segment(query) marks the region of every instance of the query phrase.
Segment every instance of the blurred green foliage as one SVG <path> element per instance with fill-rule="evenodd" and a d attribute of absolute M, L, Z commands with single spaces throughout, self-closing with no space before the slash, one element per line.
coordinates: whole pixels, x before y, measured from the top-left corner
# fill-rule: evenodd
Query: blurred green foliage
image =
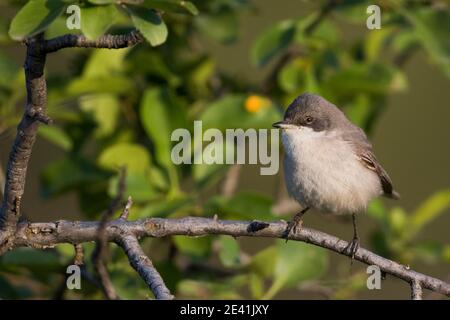
<path fill-rule="evenodd" d="M 280 219 L 272 211 L 273 199 L 264 195 L 241 191 L 230 198 L 211 193 L 227 173 L 227 166 L 185 165 L 175 167 L 170 158 L 172 129 L 183 127 L 192 130 L 193 120 L 203 120 L 204 128 L 267 128 L 282 116 L 283 108 L 297 95 L 306 91 L 318 93 L 342 107 L 352 120 L 370 133 L 385 105 L 386 98 L 394 92 L 407 90 L 408 82 L 400 67 L 415 49 L 423 49 L 444 74 L 450 75 L 450 19 L 447 1 L 433 1 L 433 6 L 411 1 L 378 1 L 383 8 L 382 29 L 368 32 L 363 36 L 348 40 L 339 27 L 344 22 L 353 25 L 365 24 L 368 1 L 341 1 L 332 6 L 331 13 L 322 17 L 320 10 L 328 4 L 322 0 L 310 15 L 277 22 L 257 37 L 248 58 L 255 67 L 274 66 L 271 78 L 261 80 L 260 87 L 234 79 L 217 68 L 216 58 L 201 47 L 199 40 L 202 36 L 227 45 L 239 38 L 239 14 L 258 6 L 256 1 L 240 0 L 183 1 L 173 0 L 33 0 L 29 1 L 11 0 L 9 5 L 18 11 L 12 21 L 0 21 L 0 39 L 2 46 L 14 45 L 14 41 L 46 30 L 47 38 L 71 32 L 93 39 L 107 32 L 118 34 L 137 27 L 148 41 L 133 48 L 114 50 L 90 50 L 68 49 L 63 53 L 49 55 L 47 60 L 58 59 L 71 50 L 74 54 L 63 72 L 48 72 L 48 112 L 57 125 L 39 128 L 39 135 L 65 152 L 65 158 L 48 164 L 41 176 L 42 195 L 49 198 L 71 191 L 77 194 L 82 212 L 87 218 L 96 219 L 117 192 L 119 168 L 127 167 L 126 194 L 133 196 L 132 218 L 150 217 L 212 216 L 216 214 L 225 219 Z M 171 290 L 180 298 L 274 298 L 282 290 L 313 282 L 331 288 L 335 298 L 348 298 L 364 287 L 365 275 L 357 274 L 348 279 L 328 279 L 329 256 L 326 250 L 302 243 L 276 241 L 253 255 L 245 251 L 235 239 L 227 236 L 197 238 L 145 239 L 144 249 L 157 253 L 152 257 Z M 379 224 L 372 238 L 372 247 L 376 252 L 408 264 L 416 260 L 450 263 L 450 244 L 416 241 L 423 228 L 450 206 L 450 191 L 445 189 L 433 195 L 411 214 L 398 207 L 387 209 L 379 199 L 370 206 L 369 214 Z M 74 258 L 71 245 L 61 245 L 56 248 L 39 251 L 25 248 L 0 256 L 0 298 L 49 298 L 55 294 L 55 283 L 63 281 L 64 268 Z M 0 52 L 0 133 L 16 125 L 21 113 L 17 106 L 24 97 L 24 79 L 22 70 L 4 53 Z M 122 298 L 146 298 L 152 295 L 133 271 L 121 251 L 111 244 L 111 262 L 108 266 L 115 287 Z M 81 6 L 81 30 L 66 30 L 64 10 L 70 3 Z M 83 290 L 66 292 L 68 298 L 101 298 L 100 292 L 89 280 L 83 279 Z M 92 251 L 93 244 L 84 244 L 87 257 Z M 86 271 L 93 273 L 89 264 Z"/>

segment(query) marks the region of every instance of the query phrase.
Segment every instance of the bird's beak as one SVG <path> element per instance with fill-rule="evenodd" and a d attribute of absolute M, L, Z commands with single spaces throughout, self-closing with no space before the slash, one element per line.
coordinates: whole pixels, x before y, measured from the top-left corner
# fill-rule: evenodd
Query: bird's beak
<path fill-rule="evenodd" d="M 294 126 L 294 125 L 287 123 L 283 121 L 279 121 L 279 122 L 274 123 L 271 125 L 275 128 L 284 129 L 293 128 Z"/>

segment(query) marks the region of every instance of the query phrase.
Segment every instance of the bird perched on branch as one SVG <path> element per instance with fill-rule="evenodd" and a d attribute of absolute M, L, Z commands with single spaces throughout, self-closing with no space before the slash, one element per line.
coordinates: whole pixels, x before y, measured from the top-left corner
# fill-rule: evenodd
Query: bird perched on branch
<path fill-rule="evenodd" d="M 286 185 L 289 193 L 303 208 L 289 223 L 284 235 L 287 240 L 291 231 L 296 228 L 305 212 L 312 208 L 325 213 L 342 214 L 351 214 L 353 222 L 353 238 L 346 250 L 353 258 L 359 247 L 359 240 L 356 222 L 356 214 L 365 211 L 369 202 L 376 197 L 382 195 L 395 199 L 399 199 L 399 195 L 393 188 L 391 179 L 375 157 L 372 147 L 363 130 L 349 121 L 342 111 L 333 104 L 318 95 L 306 93 L 296 98 L 286 110 L 283 121 L 274 123 L 273 126 L 282 130 L 282 142 L 285 150 L 284 169 Z"/>

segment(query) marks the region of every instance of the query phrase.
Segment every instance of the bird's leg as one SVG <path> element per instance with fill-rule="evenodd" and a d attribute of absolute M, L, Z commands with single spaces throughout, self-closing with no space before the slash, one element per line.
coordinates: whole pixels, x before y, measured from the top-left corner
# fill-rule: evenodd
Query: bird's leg
<path fill-rule="evenodd" d="M 352 264 L 356 253 L 359 248 L 359 238 L 357 230 L 356 218 L 356 214 L 354 213 L 352 214 L 353 228 L 353 238 L 352 240 L 345 249 L 344 253 L 345 252 L 350 255 L 351 255 L 351 264 Z"/>
<path fill-rule="evenodd" d="M 309 207 L 306 207 L 299 212 L 298 212 L 288 224 L 283 234 L 283 238 L 286 239 L 286 243 L 288 240 L 288 238 L 292 230 L 295 232 L 298 225 L 301 220 L 302 216 L 309 210 Z"/>

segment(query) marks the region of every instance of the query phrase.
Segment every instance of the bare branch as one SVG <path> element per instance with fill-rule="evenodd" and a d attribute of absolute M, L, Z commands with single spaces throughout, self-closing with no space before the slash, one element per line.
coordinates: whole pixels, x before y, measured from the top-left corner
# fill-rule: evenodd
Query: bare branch
<path fill-rule="evenodd" d="M 116 49 L 130 47 L 135 45 L 143 41 L 143 37 L 139 31 L 135 30 L 127 34 L 121 35 L 104 35 L 95 40 L 88 40 L 85 36 L 81 35 L 77 35 L 71 34 L 64 35 L 45 41 L 45 52 L 48 53 L 54 52 L 64 48 L 72 47 L 89 48 L 99 48 Z"/>
<path fill-rule="evenodd" d="M 24 67 L 25 71 L 27 98 L 24 114 L 17 128 L 17 134 L 10 153 L 7 167 L 3 199 L 0 210 L 0 254 L 11 247 L 10 242 L 16 229 L 19 219 L 21 215 L 20 208 L 21 199 L 24 192 L 27 169 L 32 150 L 36 137 L 39 122 L 51 122 L 46 114 L 46 99 L 47 91 L 44 73 L 44 68 L 46 55 L 42 46 L 43 35 L 41 34 L 27 40 L 27 52 Z"/>
<path fill-rule="evenodd" d="M 411 299 L 414 300 L 422 300 L 422 294 L 423 296 L 422 287 L 420 281 L 413 279 L 411 282 Z"/>
<path fill-rule="evenodd" d="M 4 191 L 5 181 L 5 176 L 3 172 L 2 164 L 0 162 L 0 194 L 3 198 Z"/>
<path fill-rule="evenodd" d="M 117 209 L 122 201 L 126 186 L 125 184 L 126 176 L 126 170 L 122 169 L 120 173 L 117 194 L 106 211 L 102 214 L 97 233 L 97 242 L 96 247 L 92 255 L 92 259 L 97 276 L 98 275 L 102 290 L 106 298 L 110 300 L 117 300 L 119 297 L 116 292 L 110 279 L 108 271 L 105 262 L 108 255 L 108 244 L 106 230 L 106 226 L 112 215 Z"/>
<path fill-rule="evenodd" d="M 156 299 L 169 300 L 174 298 L 165 284 L 158 271 L 156 270 L 151 261 L 142 250 L 135 235 L 131 234 L 125 234 L 119 238 L 117 242 L 124 250 L 129 260 L 131 265 L 139 274 L 144 280 L 154 294 Z"/>
<path fill-rule="evenodd" d="M 133 197 L 129 196 L 127 202 L 127 203 L 123 211 L 120 216 L 120 219 L 127 220 L 129 215 L 130 210 L 133 203 L 132 198 Z"/>
<path fill-rule="evenodd" d="M 105 230 L 107 241 L 118 241 L 123 234 L 131 234 L 137 237 L 162 237 L 174 235 L 199 236 L 213 234 L 229 235 L 235 237 L 245 236 L 258 237 L 282 238 L 287 224 L 281 221 L 267 222 L 267 226 L 256 232 L 252 232 L 253 228 L 248 229 L 252 221 L 237 221 L 217 220 L 212 218 L 188 217 L 179 219 L 173 219 L 151 218 L 133 221 L 128 221 L 121 219 L 115 220 L 108 223 Z M 80 222 L 58 221 L 47 223 L 20 223 L 14 241 L 15 246 L 28 246 L 40 248 L 44 246 L 55 245 L 59 243 L 78 243 L 96 240 L 99 222 Z M 398 263 L 380 256 L 363 248 L 359 248 L 355 255 L 354 259 L 366 264 L 379 266 L 382 271 L 410 283 L 414 280 L 419 282 L 422 287 L 445 295 L 450 296 L 450 284 L 440 280 L 412 270 Z M 348 242 L 328 234 L 308 228 L 303 227 L 290 235 L 289 239 L 313 244 L 325 248 L 343 255 L 348 255 L 345 249 Z"/>
<path fill-rule="evenodd" d="M 228 170 L 226 174 L 225 179 L 222 186 L 222 195 L 225 197 L 232 197 L 235 193 L 239 183 L 239 179 L 242 167 L 242 165 L 238 164 L 233 164 Z"/>

